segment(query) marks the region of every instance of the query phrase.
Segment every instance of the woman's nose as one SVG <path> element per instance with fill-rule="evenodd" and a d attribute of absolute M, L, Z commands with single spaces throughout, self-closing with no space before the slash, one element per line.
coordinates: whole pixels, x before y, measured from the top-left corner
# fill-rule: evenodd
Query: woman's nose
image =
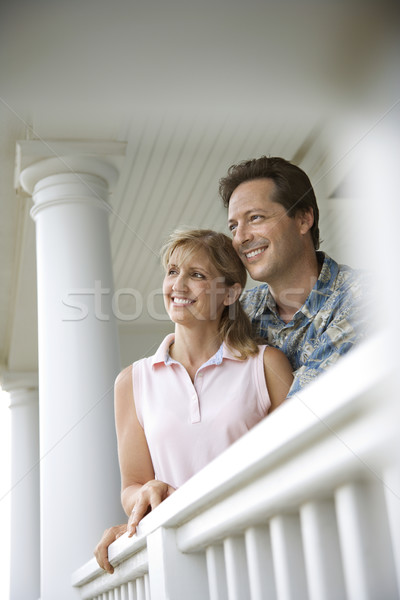
<path fill-rule="evenodd" d="M 180 273 L 175 279 L 172 287 L 174 291 L 183 290 L 187 288 L 186 283 L 187 279 L 185 274 Z"/>

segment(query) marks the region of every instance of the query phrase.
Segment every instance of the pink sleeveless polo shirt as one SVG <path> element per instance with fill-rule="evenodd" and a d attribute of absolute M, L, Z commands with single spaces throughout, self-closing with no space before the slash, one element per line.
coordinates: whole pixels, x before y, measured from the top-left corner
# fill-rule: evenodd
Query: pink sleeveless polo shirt
<path fill-rule="evenodd" d="M 270 406 L 270 401 L 264 375 L 263 358 L 265 346 L 259 346 L 259 354 L 244 361 L 239 359 L 223 344 L 215 355 L 199 368 L 193 383 L 185 368 L 170 357 L 168 350 L 174 339 L 174 334 L 170 334 L 163 341 L 155 355 L 135 362 L 132 367 L 134 401 L 139 422 L 144 430 L 152 460 L 156 479 L 163 481 L 175 488 L 180 487 L 184 482 L 201 469 L 266 416 Z"/>

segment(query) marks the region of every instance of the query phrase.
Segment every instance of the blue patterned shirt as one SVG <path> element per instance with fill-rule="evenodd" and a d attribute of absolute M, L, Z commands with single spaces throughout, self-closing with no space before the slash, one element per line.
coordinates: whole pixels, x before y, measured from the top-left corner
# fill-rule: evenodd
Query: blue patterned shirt
<path fill-rule="evenodd" d="M 295 314 L 290 322 L 286 323 L 279 316 L 275 302 L 269 290 L 268 284 L 264 284 L 243 292 L 241 299 L 244 308 L 251 320 L 254 336 L 264 338 L 269 344 L 282 350 L 288 358 L 293 368 L 295 378 L 288 396 L 292 396 L 354 346 L 365 334 L 367 296 L 366 292 L 365 273 L 353 269 L 345 265 L 339 265 L 325 253 L 317 252 L 318 258 L 323 263 L 319 277 L 305 303 Z"/>

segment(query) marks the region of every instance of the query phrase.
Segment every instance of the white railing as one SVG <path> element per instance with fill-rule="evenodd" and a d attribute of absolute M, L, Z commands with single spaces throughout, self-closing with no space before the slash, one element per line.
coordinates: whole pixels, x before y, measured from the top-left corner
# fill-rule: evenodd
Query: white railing
<path fill-rule="evenodd" d="M 131 600 L 303 600 L 395 600 L 400 598 L 400 421 L 393 383 L 397 374 L 388 356 L 386 340 L 371 339 L 353 351 L 312 384 L 300 396 L 290 400 L 189 481 L 143 520 L 134 538 L 121 537 L 111 546 L 110 556 L 116 572 L 112 575 L 104 574 L 93 559 L 73 574 L 73 583 L 84 599 Z"/>

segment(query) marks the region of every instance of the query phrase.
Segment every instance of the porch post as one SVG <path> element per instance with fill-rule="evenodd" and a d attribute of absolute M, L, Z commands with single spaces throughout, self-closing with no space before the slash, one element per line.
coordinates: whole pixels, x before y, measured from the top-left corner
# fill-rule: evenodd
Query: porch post
<path fill-rule="evenodd" d="M 42 159 L 23 170 L 20 177 L 21 186 L 32 195 L 34 203 L 31 213 L 36 225 L 38 296 L 41 487 L 41 600 L 66 600 L 74 597 L 71 581 L 71 573 L 87 559 L 105 528 L 124 519 L 119 499 L 120 483 L 113 415 L 113 384 L 120 367 L 116 321 L 112 309 L 113 281 L 108 223 L 108 190 L 116 184 L 118 173 L 113 165 L 99 157 L 87 156 Z"/>
<path fill-rule="evenodd" d="M 2 388 L 10 394 L 11 424 L 11 524 L 10 531 L 11 535 L 10 574 L 10 598 L 23 598 L 27 600 L 37 600 L 40 592 L 40 524 L 39 517 L 40 513 L 39 502 L 39 429 L 38 406 L 38 386 L 36 373 L 27 373 L 7 372 L 2 375 Z"/>

